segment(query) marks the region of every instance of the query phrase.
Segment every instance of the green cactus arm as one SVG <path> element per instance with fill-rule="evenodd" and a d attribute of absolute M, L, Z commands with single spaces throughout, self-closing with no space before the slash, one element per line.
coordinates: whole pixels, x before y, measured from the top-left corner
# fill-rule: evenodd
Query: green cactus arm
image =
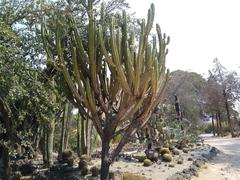
<path fill-rule="evenodd" d="M 95 22 L 93 14 L 92 3 L 89 1 L 88 13 L 89 15 L 88 33 L 88 51 L 89 65 L 91 76 L 91 83 L 93 87 L 95 92 L 98 94 L 99 92 L 97 83 L 98 83 L 97 79 L 96 66 L 96 54 L 95 49 L 96 51 L 95 36 Z"/>
<path fill-rule="evenodd" d="M 111 44 L 112 56 L 114 63 L 115 64 L 118 77 L 119 84 L 120 84 L 124 92 L 128 94 L 131 94 L 131 91 L 128 84 L 126 80 L 126 77 L 123 70 L 121 66 L 119 55 L 118 48 L 116 42 L 116 37 L 114 27 L 114 19 L 112 16 L 110 29 L 111 35 Z"/>
<path fill-rule="evenodd" d="M 47 59 L 48 63 L 52 65 L 56 70 L 60 71 L 60 68 L 59 68 L 57 63 L 53 60 L 53 57 L 48 45 L 48 43 L 46 41 L 47 32 L 46 31 L 46 23 L 44 18 L 42 19 L 41 32 L 41 37 L 43 45 L 43 47 L 46 53 L 47 57 Z"/>
<path fill-rule="evenodd" d="M 81 94 L 84 95 L 84 87 L 82 85 L 80 73 L 80 71 L 78 67 L 76 53 L 76 49 L 74 46 L 72 49 L 72 62 L 73 62 L 72 64 L 73 68 L 76 81 L 78 85 L 78 88 Z"/>
<path fill-rule="evenodd" d="M 134 83 L 135 80 L 134 77 L 135 79 L 134 74 L 133 65 L 132 61 L 133 63 L 132 55 L 130 51 L 130 49 L 128 44 L 127 42 L 127 46 L 126 50 L 127 48 L 126 62 L 127 78 L 129 82 L 130 85 Z"/>
<path fill-rule="evenodd" d="M 141 76 L 141 72 L 143 61 L 142 63 L 143 59 L 143 55 L 142 52 L 143 52 L 142 50 L 144 43 L 143 41 L 145 32 L 145 21 L 143 18 L 141 26 L 141 33 L 139 42 L 139 46 L 138 50 L 137 57 L 135 60 L 134 67 L 135 65 L 135 80 L 134 91 L 134 95 L 138 95 L 139 94 L 140 80 Z"/>
<path fill-rule="evenodd" d="M 121 50 L 122 52 L 122 56 L 126 69 L 126 73 L 128 82 L 130 87 L 131 87 L 132 83 L 133 85 L 134 79 L 133 65 L 132 63 L 133 59 L 132 59 L 130 50 L 129 45 L 129 43 L 127 40 L 128 35 L 127 28 L 127 20 L 126 11 L 123 11 L 122 14 L 123 19 L 122 30 L 122 46 Z M 129 42 L 131 43 L 133 43 L 134 42 Z M 133 40 L 134 39 L 130 40 L 133 41 Z"/>
<path fill-rule="evenodd" d="M 89 103 L 88 102 L 85 94 L 85 90 L 82 84 L 81 78 L 80 71 L 77 64 L 76 55 L 76 49 L 77 48 L 73 47 L 72 52 L 72 62 L 73 62 L 72 64 L 75 77 L 78 87 L 79 91 L 81 95 L 82 97 L 83 95 L 83 101 L 85 105 L 88 109 L 89 106 Z"/>
<path fill-rule="evenodd" d="M 86 81 L 86 92 L 87 98 L 91 112 L 94 114 L 97 112 L 96 107 L 95 98 L 94 100 L 91 90 L 91 88 L 90 83 L 88 78 Z"/>
<path fill-rule="evenodd" d="M 60 39 L 60 35 L 59 30 L 57 30 L 56 35 L 56 46 L 58 57 L 61 63 L 62 71 L 63 74 L 65 79 L 66 80 L 68 85 L 70 89 L 73 93 L 75 98 L 76 98 L 77 101 L 81 102 L 83 101 L 82 97 L 78 94 L 77 89 L 76 89 L 72 80 L 69 74 L 66 66 L 64 60 L 62 52 L 61 44 Z"/>
<path fill-rule="evenodd" d="M 105 58 L 105 59 L 107 62 L 111 71 L 112 68 L 115 68 L 115 65 L 111 58 L 110 58 L 105 46 L 104 43 L 103 35 L 102 26 L 99 26 L 99 29 L 98 34 L 100 47 L 103 54 Z"/>

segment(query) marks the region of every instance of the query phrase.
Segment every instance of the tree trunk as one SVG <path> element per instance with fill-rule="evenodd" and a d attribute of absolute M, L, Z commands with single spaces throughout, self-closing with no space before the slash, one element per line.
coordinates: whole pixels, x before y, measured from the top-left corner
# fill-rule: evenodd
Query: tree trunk
<path fill-rule="evenodd" d="M 91 122 L 88 118 L 87 120 L 86 125 L 86 154 L 89 155 L 91 154 L 90 150 L 91 148 L 91 144 L 92 130 L 92 125 L 93 127 L 92 120 Z"/>
<path fill-rule="evenodd" d="M 2 118 L 3 123 L 3 127 L 6 129 L 6 133 L 4 133 L 0 134 L 1 136 L 1 140 L 3 140 L 5 142 L 11 142 L 12 127 L 10 125 L 10 121 L 9 112 L 5 103 L 0 99 L 0 111 Z M 0 147 L 2 152 L 1 157 L 2 155 L 3 167 L 3 180 L 9 180 L 10 178 L 10 165 L 9 150 L 7 146 L 3 144 Z"/>
<path fill-rule="evenodd" d="M 39 144 L 41 135 L 39 126 L 37 126 L 35 131 L 34 134 L 33 143 L 34 141 L 34 147 L 33 147 L 35 151 L 37 151 L 39 147 Z"/>
<path fill-rule="evenodd" d="M 109 146 L 110 142 L 109 139 L 108 141 L 109 137 L 104 137 L 102 141 L 102 146 L 101 161 L 101 175 L 100 179 L 103 180 L 108 180 L 109 178 L 110 161 L 109 152 L 110 147 Z"/>
<path fill-rule="evenodd" d="M 81 155 L 81 148 L 80 150 L 81 146 L 80 148 L 81 141 L 80 136 L 81 138 L 81 133 L 80 135 L 81 130 L 80 121 L 81 121 L 81 117 L 80 113 L 78 113 L 77 122 L 77 153 L 79 158 Z"/>
<path fill-rule="evenodd" d="M 10 161 L 8 148 L 4 146 L 2 149 L 3 151 L 2 156 L 3 154 L 3 169 L 4 167 L 3 174 L 3 180 L 9 180 L 10 178 L 10 163 L 9 163 Z"/>
<path fill-rule="evenodd" d="M 47 136 L 47 165 L 52 165 L 53 163 L 53 148 L 54 136 L 55 126 L 55 122 L 54 118 L 53 118 L 50 123 L 48 127 Z"/>
<path fill-rule="evenodd" d="M 217 117 L 219 121 L 219 128 L 221 136 L 223 136 L 222 125 L 221 117 L 220 113 L 221 115 L 220 110 L 219 112 L 218 110 Z"/>
<path fill-rule="evenodd" d="M 85 151 L 86 148 L 85 145 L 86 147 L 85 142 L 85 121 L 82 117 L 81 120 L 81 138 L 80 136 L 81 140 L 81 154 L 85 154 L 86 153 L 86 149 Z"/>
<path fill-rule="evenodd" d="M 62 153 L 64 150 L 65 144 L 64 146 L 65 138 L 66 123 L 67 117 L 67 113 L 69 104 L 68 101 L 65 105 L 65 107 L 62 119 L 61 131 L 60 144 L 58 154 L 58 159 L 61 159 L 62 157 Z"/>
<path fill-rule="evenodd" d="M 223 93 L 225 104 L 225 106 L 227 114 L 228 123 L 230 130 L 232 138 L 233 136 L 234 138 L 234 132 L 233 125 L 230 113 L 228 101 L 227 96 L 225 91 L 224 89 Z"/>
<path fill-rule="evenodd" d="M 68 149 L 69 139 L 69 134 L 71 130 L 71 125 L 72 115 L 72 111 L 73 107 L 72 104 L 69 104 L 67 112 L 66 126 L 65 137 L 64 141 L 65 139 L 64 145 L 65 145 L 64 149 Z"/>
<path fill-rule="evenodd" d="M 44 127 L 43 131 L 42 129 L 43 133 L 42 132 L 43 136 L 41 140 L 42 153 L 43 157 L 43 161 L 46 166 L 47 162 L 47 132 L 46 127 L 47 129 L 46 125 L 42 126 Z"/>
<path fill-rule="evenodd" d="M 214 119 L 214 114 L 212 112 L 212 125 L 213 135 L 215 136 L 216 135 L 215 132 Z"/>
<path fill-rule="evenodd" d="M 218 137 L 220 134 L 219 124 L 219 120 L 217 116 L 217 113 L 216 115 L 216 127 L 217 131 L 216 129 L 217 135 Z"/>

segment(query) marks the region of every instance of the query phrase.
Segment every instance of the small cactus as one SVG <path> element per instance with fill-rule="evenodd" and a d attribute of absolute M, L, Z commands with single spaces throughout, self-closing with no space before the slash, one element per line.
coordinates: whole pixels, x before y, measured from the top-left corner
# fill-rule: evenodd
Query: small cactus
<path fill-rule="evenodd" d="M 169 148 L 161 148 L 159 152 L 162 156 L 163 155 L 167 153 L 168 154 L 170 154 L 170 152 Z"/>
<path fill-rule="evenodd" d="M 167 153 L 163 155 L 163 161 L 167 162 L 171 162 L 172 161 L 172 157 L 171 154 L 167 154 Z"/>
<path fill-rule="evenodd" d="M 144 163 L 143 165 L 147 167 L 152 165 L 153 164 L 151 160 L 150 159 L 146 159 L 145 158 Z"/>
<path fill-rule="evenodd" d="M 91 160 L 91 157 L 85 154 L 83 154 L 80 158 L 80 160 L 84 160 L 88 162 L 92 161 Z"/>
<path fill-rule="evenodd" d="M 145 156 L 134 156 L 134 158 L 138 160 L 140 162 L 144 162 L 145 158 L 146 159 L 148 158 L 144 155 Z"/>
<path fill-rule="evenodd" d="M 89 168 L 88 167 L 88 162 L 85 160 L 80 160 L 79 165 L 79 169 L 81 170 Z"/>
<path fill-rule="evenodd" d="M 184 159 L 181 157 L 179 159 L 178 157 L 177 164 L 183 164 Z"/>
<path fill-rule="evenodd" d="M 189 151 L 189 149 L 187 148 L 183 148 L 183 152 L 186 153 L 190 152 Z"/>
<path fill-rule="evenodd" d="M 175 146 L 173 145 L 169 145 L 169 150 L 173 151 L 171 150 L 175 149 Z"/>
<path fill-rule="evenodd" d="M 91 172 L 93 177 L 97 177 L 99 174 L 99 168 L 95 166 L 93 166 L 90 170 Z"/>

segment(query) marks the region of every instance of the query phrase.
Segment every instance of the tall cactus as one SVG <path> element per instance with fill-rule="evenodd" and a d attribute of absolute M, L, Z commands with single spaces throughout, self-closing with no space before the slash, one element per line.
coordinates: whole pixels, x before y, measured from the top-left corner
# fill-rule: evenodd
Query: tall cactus
<path fill-rule="evenodd" d="M 158 48 L 155 35 L 152 41 L 149 41 L 149 35 L 153 25 L 154 17 L 154 7 L 153 3 L 148 11 L 148 15 L 147 22 L 143 19 L 141 23 L 141 32 L 135 43 L 135 35 L 128 31 L 126 12 L 123 12 L 122 16 L 117 22 L 113 16 L 108 24 L 105 20 L 104 5 L 101 9 L 101 17 L 100 21 L 96 21 L 93 11 L 92 0 L 88 0 L 86 7 L 88 13 L 87 40 L 83 38 L 82 34 L 78 28 L 75 20 L 69 13 L 65 16 L 58 15 L 55 19 L 55 29 L 51 28 L 52 22 L 43 19 L 42 28 L 42 38 L 48 59 L 63 75 L 67 85 L 65 91 L 68 98 L 79 110 L 83 116 L 91 119 L 102 141 L 102 150 L 101 179 L 108 179 L 109 167 L 131 136 L 135 134 L 137 130 L 145 125 L 154 109 L 161 101 L 164 90 L 169 77 L 165 67 L 165 59 L 167 52 L 166 46 L 169 42 L 169 38 L 162 34 L 159 25 L 156 25 L 158 41 Z M 122 134 L 122 138 L 116 148 L 110 154 L 109 146 L 112 139 L 120 133 Z M 54 35 L 54 42 L 50 42 L 49 37 L 52 32 Z M 64 17 L 67 21 L 67 25 L 63 25 L 62 20 Z M 57 58 L 53 55 L 57 53 Z"/>

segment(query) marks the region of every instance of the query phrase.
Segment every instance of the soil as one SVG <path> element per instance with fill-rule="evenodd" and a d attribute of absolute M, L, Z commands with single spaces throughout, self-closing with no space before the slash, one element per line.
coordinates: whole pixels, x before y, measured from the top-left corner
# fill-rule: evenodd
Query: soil
<path fill-rule="evenodd" d="M 128 172 L 136 174 L 145 176 L 147 179 L 156 180 L 166 180 L 173 175 L 179 172 L 181 172 L 185 169 L 188 169 L 192 164 L 194 160 L 199 159 L 203 159 L 202 154 L 210 151 L 211 147 L 208 145 L 202 144 L 201 146 L 197 146 L 195 145 L 192 149 L 194 150 L 187 152 L 189 153 L 185 153 L 181 150 L 177 150 L 181 153 L 178 155 L 174 155 L 173 157 L 173 161 L 171 162 L 167 162 L 159 161 L 152 164 L 151 166 L 147 167 L 143 166 L 143 163 L 133 159 L 131 161 L 131 155 L 135 155 L 139 156 L 144 155 L 144 151 L 138 152 L 132 152 L 134 153 L 128 152 L 124 152 L 125 156 L 127 153 L 129 156 L 126 160 L 122 158 L 121 158 L 116 162 L 115 162 L 110 166 L 110 170 L 115 172 L 119 171 L 123 173 Z M 183 163 L 181 164 L 176 163 L 179 159 L 183 159 Z M 100 166 L 100 162 L 98 160 L 94 162 L 95 165 Z"/>

